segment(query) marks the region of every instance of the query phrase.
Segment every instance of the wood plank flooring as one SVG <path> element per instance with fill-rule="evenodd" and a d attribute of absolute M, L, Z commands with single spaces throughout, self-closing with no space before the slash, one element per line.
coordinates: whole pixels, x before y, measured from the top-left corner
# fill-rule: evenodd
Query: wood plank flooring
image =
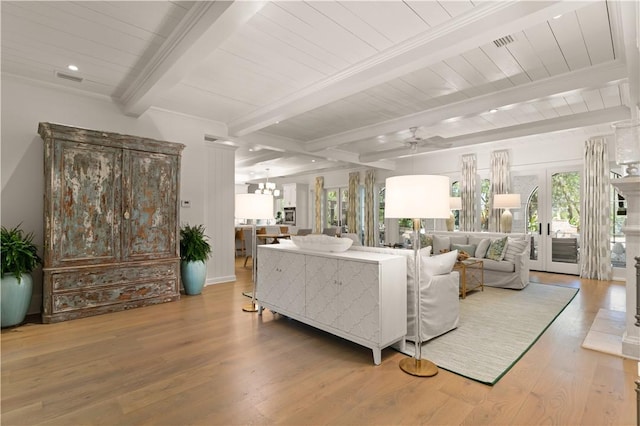
<path fill-rule="evenodd" d="M 237 263 L 238 281 L 206 287 L 201 296 L 184 296 L 177 302 L 55 324 L 28 323 L 19 327 L 1 330 L 1 425 L 113 425 L 136 424 L 177 425 L 285 424 L 290 425 L 320 424 L 343 425 L 485 424 L 632 425 L 636 420 L 636 362 L 580 348 L 598 309 L 624 306 L 624 283 L 585 280 L 563 275 L 532 273 L 532 281 L 579 287 L 578 295 L 523 358 L 493 388 L 442 370 L 433 378 L 416 378 L 401 372 L 397 363 L 405 356 L 391 349 L 383 350 L 381 366 L 374 366 L 370 350 L 266 311 L 263 316 L 240 311 L 247 298 L 240 293 L 251 289 L 251 270 Z"/>

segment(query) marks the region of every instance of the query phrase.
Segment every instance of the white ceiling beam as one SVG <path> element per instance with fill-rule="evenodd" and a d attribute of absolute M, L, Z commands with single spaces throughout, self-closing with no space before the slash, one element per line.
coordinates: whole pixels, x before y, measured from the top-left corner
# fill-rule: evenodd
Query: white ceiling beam
<path fill-rule="evenodd" d="M 638 119 L 640 107 L 640 35 L 638 25 L 640 25 L 640 3 L 636 1 L 620 1 L 614 3 L 620 8 L 618 15 L 621 21 L 623 41 L 623 46 L 629 80 L 629 100 L 630 106 L 636 107 L 631 109 L 631 118 Z"/>
<path fill-rule="evenodd" d="M 629 108 L 625 106 L 617 107 L 543 120 L 474 133 L 469 135 L 462 135 L 445 139 L 440 142 L 452 144 L 449 148 L 457 148 L 463 146 L 497 141 L 565 130 L 622 120 L 629 116 Z M 409 148 L 401 148 L 360 155 L 360 160 L 364 162 L 396 158 L 412 154 L 420 154 L 434 151 L 433 147 L 426 146 L 413 151 Z"/>
<path fill-rule="evenodd" d="M 294 153 L 331 161 L 339 161 L 355 165 L 361 165 L 388 170 L 395 170 L 396 164 L 390 161 L 381 161 L 364 163 L 360 161 L 357 153 L 333 149 L 328 149 L 315 152 L 308 152 L 300 141 L 286 138 L 278 137 L 261 132 L 256 132 L 235 139 L 236 143 L 246 146 L 257 146 L 266 149 L 289 154 Z"/>
<path fill-rule="evenodd" d="M 229 131 L 231 135 L 242 136 L 286 119 L 303 113 L 390 80 L 458 55 L 503 36 L 519 31 L 528 26 L 551 19 L 556 15 L 569 12 L 584 6 L 587 2 L 564 1 L 548 2 L 531 1 L 521 2 L 508 2 L 481 2 L 480 5 L 448 22 L 434 28 L 356 64 L 346 69 L 268 105 L 254 111 L 229 123 Z"/>
<path fill-rule="evenodd" d="M 245 23 L 267 3 L 264 1 L 205 1 L 194 2 L 191 8 L 140 73 L 116 100 L 120 103 L 125 114 L 136 117 L 140 116 L 153 104 L 155 100 L 181 81 L 191 69 L 218 48 L 228 37 Z"/>
<path fill-rule="evenodd" d="M 607 63 L 515 87 L 465 100 L 401 117 L 308 142 L 306 146 L 309 152 L 320 150 L 407 129 L 411 127 L 431 126 L 450 118 L 471 116 L 504 106 L 536 100 L 576 90 L 588 88 L 598 88 L 604 85 L 618 83 L 626 78 L 626 65 L 618 60 Z"/>

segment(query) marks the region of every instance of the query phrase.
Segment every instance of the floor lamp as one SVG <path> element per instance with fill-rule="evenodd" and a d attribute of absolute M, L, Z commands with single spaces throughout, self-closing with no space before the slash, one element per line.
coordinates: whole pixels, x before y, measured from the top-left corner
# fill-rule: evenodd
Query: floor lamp
<path fill-rule="evenodd" d="M 385 218 L 414 218 L 413 243 L 415 266 L 414 298 L 415 308 L 415 352 L 413 358 L 406 358 L 400 361 L 400 368 L 405 372 L 414 376 L 427 377 L 437 374 L 438 368 L 433 362 L 423 359 L 421 352 L 422 346 L 420 304 L 420 239 L 419 235 L 421 219 L 447 219 L 450 215 L 450 203 L 449 199 L 450 187 L 449 177 L 432 175 L 409 175 L 387 178 L 385 185 Z"/>
<path fill-rule="evenodd" d="M 256 220 L 261 219 L 274 219 L 274 199 L 272 195 L 268 194 L 236 194 L 235 199 L 235 217 L 239 219 L 252 219 L 252 225 L 252 275 L 253 287 L 251 303 L 242 307 L 243 311 L 248 312 L 257 312 L 258 310 L 256 303 L 257 275 L 257 253 Z"/>
<path fill-rule="evenodd" d="M 501 216 L 500 223 L 500 231 L 506 233 L 510 233 L 512 228 L 512 224 L 513 218 L 510 209 L 515 208 L 521 208 L 521 201 L 520 194 L 495 194 L 494 197 L 493 209 L 505 209 Z"/>

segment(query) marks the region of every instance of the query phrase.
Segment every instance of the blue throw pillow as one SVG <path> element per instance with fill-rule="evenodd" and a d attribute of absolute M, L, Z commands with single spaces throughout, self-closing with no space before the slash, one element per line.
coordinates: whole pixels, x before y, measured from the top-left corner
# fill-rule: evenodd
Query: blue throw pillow
<path fill-rule="evenodd" d="M 451 250 L 457 250 L 461 252 L 463 251 L 467 254 L 472 257 L 475 255 L 476 247 L 476 245 L 472 244 L 451 244 Z"/>

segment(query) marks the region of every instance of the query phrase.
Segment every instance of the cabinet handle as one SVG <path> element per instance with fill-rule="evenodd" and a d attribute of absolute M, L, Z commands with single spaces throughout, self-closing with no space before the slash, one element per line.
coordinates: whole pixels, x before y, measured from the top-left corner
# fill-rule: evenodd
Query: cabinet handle
<path fill-rule="evenodd" d="M 130 215 L 128 211 L 125 211 L 124 213 L 124 217 L 127 221 L 130 217 Z"/>

